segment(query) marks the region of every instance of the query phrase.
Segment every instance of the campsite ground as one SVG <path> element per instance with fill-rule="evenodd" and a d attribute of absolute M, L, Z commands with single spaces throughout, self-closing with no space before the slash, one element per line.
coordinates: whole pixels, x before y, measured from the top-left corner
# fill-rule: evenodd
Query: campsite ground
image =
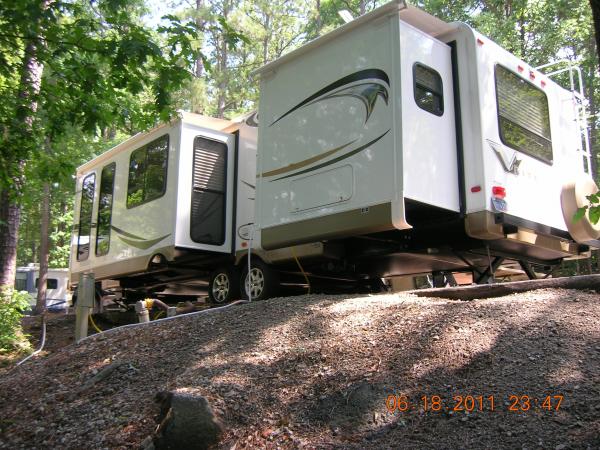
<path fill-rule="evenodd" d="M 226 428 L 219 448 L 518 448 L 583 449 L 600 447 L 600 297 L 593 291 L 549 289 L 498 298 L 466 302 L 415 297 L 409 294 L 360 296 L 305 295 L 231 307 L 218 313 L 190 316 L 141 328 L 131 328 L 93 337 L 80 344 L 52 347 L 53 334 L 70 318 L 58 319 L 49 329 L 49 353 L 0 376 L 0 448 L 135 448 L 154 431 L 159 407 L 154 398 L 159 391 L 175 390 L 205 395 Z M 107 378 L 84 390 L 81 386 L 106 366 L 115 362 L 124 363 Z M 396 412 L 387 411 L 396 404 Z"/>

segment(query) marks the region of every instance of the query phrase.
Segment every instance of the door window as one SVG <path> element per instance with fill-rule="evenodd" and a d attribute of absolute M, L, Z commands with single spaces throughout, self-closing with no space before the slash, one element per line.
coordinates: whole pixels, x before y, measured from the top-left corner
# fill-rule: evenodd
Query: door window
<path fill-rule="evenodd" d="M 88 258 L 90 249 L 93 205 L 95 188 L 95 172 L 85 177 L 82 184 L 79 220 L 79 228 L 77 248 L 77 260 L 82 261 Z"/>
<path fill-rule="evenodd" d="M 443 91 L 443 86 L 442 79 L 439 73 L 433 69 L 417 62 L 413 67 L 414 91 L 415 101 L 420 108 L 433 114 L 438 116 L 442 116 L 444 112 Z"/>

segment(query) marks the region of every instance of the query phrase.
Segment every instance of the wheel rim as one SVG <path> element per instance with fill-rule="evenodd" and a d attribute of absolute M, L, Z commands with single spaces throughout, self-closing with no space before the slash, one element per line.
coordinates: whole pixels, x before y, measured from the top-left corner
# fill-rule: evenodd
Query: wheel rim
<path fill-rule="evenodd" d="M 245 283 L 245 289 L 247 296 L 251 294 L 251 298 L 257 298 L 261 296 L 264 290 L 265 280 L 263 272 L 258 268 L 252 268 L 250 272 L 250 276 L 246 276 Z"/>
<path fill-rule="evenodd" d="M 228 296 L 230 288 L 229 277 L 224 273 L 219 273 L 215 278 L 213 282 L 212 290 L 213 296 L 216 302 L 222 302 L 226 300 Z"/>

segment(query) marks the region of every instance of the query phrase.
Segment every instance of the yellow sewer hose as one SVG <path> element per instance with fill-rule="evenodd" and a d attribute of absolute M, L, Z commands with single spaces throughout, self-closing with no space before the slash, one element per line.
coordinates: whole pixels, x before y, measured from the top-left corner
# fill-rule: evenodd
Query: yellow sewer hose
<path fill-rule="evenodd" d="M 294 248 L 295 247 L 291 247 L 291 252 L 298 266 L 306 281 L 307 285 L 307 290 L 308 288 L 307 294 L 310 294 L 310 283 L 308 278 L 299 260 L 296 255 Z"/>
<path fill-rule="evenodd" d="M 89 314 L 89 319 L 93 327 L 98 333 L 102 333 L 103 331 L 98 327 L 93 319 L 92 314 Z"/>
<path fill-rule="evenodd" d="M 163 315 L 164 315 L 164 311 L 160 311 L 155 315 L 153 320 L 157 320 L 159 318 Z"/>

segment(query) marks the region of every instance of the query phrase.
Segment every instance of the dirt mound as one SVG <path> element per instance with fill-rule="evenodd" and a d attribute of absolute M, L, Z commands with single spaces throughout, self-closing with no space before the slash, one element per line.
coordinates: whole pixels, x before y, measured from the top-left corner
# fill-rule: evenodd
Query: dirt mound
<path fill-rule="evenodd" d="M 472 302 L 417 298 L 408 294 L 359 297 L 311 295 L 240 305 L 213 314 L 190 316 L 149 326 L 124 329 L 63 348 L 50 356 L 34 359 L 0 378 L 0 448 L 136 448 L 153 431 L 160 406 L 153 400 L 158 391 L 194 392 L 207 398 L 225 428 L 221 448 L 481 448 L 600 448 L 600 300 L 596 293 L 553 289 Z M 96 376 L 110 364 L 114 364 L 106 377 Z"/>

